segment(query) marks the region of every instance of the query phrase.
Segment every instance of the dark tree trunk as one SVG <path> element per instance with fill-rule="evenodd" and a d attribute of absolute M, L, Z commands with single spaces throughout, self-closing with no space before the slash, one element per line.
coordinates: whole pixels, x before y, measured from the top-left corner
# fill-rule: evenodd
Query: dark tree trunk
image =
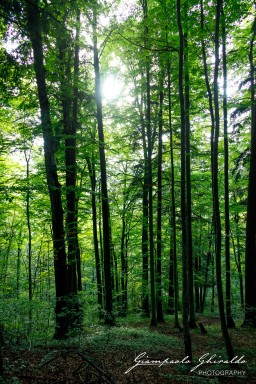
<path fill-rule="evenodd" d="M 234 353 L 227 327 L 225 314 L 222 283 L 221 260 L 221 226 L 219 200 L 219 181 L 218 174 L 219 170 L 218 161 L 218 147 L 220 126 L 219 107 L 219 90 L 218 86 L 219 56 L 219 41 L 220 21 L 222 2 L 222 0 L 217 0 L 216 10 L 215 31 L 215 55 L 214 78 L 214 105 L 215 125 L 213 145 L 213 178 L 212 176 L 213 184 L 212 190 L 213 194 L 213 208 L 215 245 L 215 255 L 216 279 L 218 296 L 219 312 L 222 332 L 226 347 L 227 354 L 229 359 L 234 358 Z"/>
<path fill-rule="evenodd" d="M 145 159 L 144 171 L 143 192 L 143 196 L 142 201 L 143 207 L 142 240 L 142 309 L 144 313 L 147 317 L 150 317 L 149 300 L 148 288 L 149 272 L 149 264 L 148 260 L 149 256 L 148 245 L 148 198 L 147 175 L 147 159 Z"/>
<path fill-rule="evenodd" d="M 46 175 L 51 205 L 53 245 L 54 255 L 55 286 L 56 290 L 56 305 L 55 309 L 56 315 L 56 323 L 55 338 L 62 339 L 67 335 L 69 323 L 69 316 L 66 310 L 67 305 L 66 300 L 68 293 L 67 264 L 66 263 L 65 237 L 62 202 L 61 195 L 61 186 L 58 180 L 57 170 L 55 156 L 55 142 L 51 123 L 50 108 L 47 91 L 44 62 L 42 36 L 41 31 L 41 23 L 39 6 L 37 0 L 32 0 L 26 5 L 27 15 L 27 25 L 30 38 L 32 45 L 34 57 L 34 65 L 36 76 L 37 86 L 41 115 L 41 124 L 44 141 L 44 151 Z"/>
<path fill-rule="evenodd" d="M 167 311 L 168 313 L 173 315 L 174 313 L 174 299 L 175 295 L 174 284 L 174 266 L 173 253 L 172 238 L 170 238 L 170 254 L 169 261 L 170 259 L 169 270 L 169 278 L 168 297 L 168 306 Z M 171 227 L 171 222 L 170 225 Z"/>
<path fill-rule="evenodd" d="M 101 264 L 99 250 L 98 234 L 97 225 L 97 218 L 96 195 L 96 181 L 95 170 L 94 159 L 91 163 L 89 157 L 86 158 L 90 177 L 91 185 L 91 196 L 92 214 L 93 232 L 94 246 L 95 266 L 96 270 L 97 290 L 98 307 L 99 311 L 99 317 L 101 316 L 101 312 L 103 308 L 103 294 L 102 287 L 101 268 Z"/>
<path fill-rule="evenodd" d="M 201 312 L 201 304 L 200 299 L 201 285 L 199 281 L 198 280 L 201 271 L 200 268 L 200 258 L 196 256 L 195 259 L 195 271 L 197 276 L 197 280 L 195 283 L 195 304 L 196 304 L 195 309 L 196 313 Z"/>
<path fill-rule="evenodd" d="M 184 85 L 185 93 L 184 97 L 185 105 L 185 148 L 185 157 L 186 177 L 186 215 L 187 237 L 187 242 L 186 244 L 188 256 L 188 269 L 189 308 L 189 327 L 193 329 L 197 327 L 195 319 L 194 296 L 194 264 L 193 259 L 192 236 L 192 217 L 191 209 L 192 211 L 191 190 L 191 164 L 190 157 L 191 159 L 190 140 L 190 91 L 188 61 L 188 52 L 187 33 L 185 33 L 184 38 L 184 65 L 185 73 L 184 77 L 185 81 L 185 87 Z"/>
<path fill-rule="evenodd" d="M 66 177 L 66 228 L 67 232 L 66 234 L 68 249 L 68 283 L 69 293 L 76 295 L 77 293 L 77 282 L 76 249 L 77 240 L 76 239 L 77 228 L 76 221 L 76 125 L 73 124 L 71 117 L 71 101 L 68 95 L 70 91 L 69 87 L 71 87 L 71 78 L 70 57 L 63 57 L 62 63 L 66 69 L 63 75 L 62 84 L 63 91 L 62 96 L 64 128 L 65 140 L 65 155 Z M 61 55 L 69 56 L 70 47 L 61 45 L 60 47 Z"/>
<path fill-rule="evenodd" d="M 222 35 L 223 43 L 222 41 L 223 73 L 223 106 L 224 128 L 224 170 L 225 210 L 225 244 L 226 278 L 226 308 L 227 328 L 234 328 L 235 324 L 232 317 L 231 304 L 231 285 L 230 262 L 230 227 L 229 204 L 229 156 L 228 135 L 228 131 L 227 112 L 228 114 L 227 105 L 227 72 L 226 49 L 226 39 L 225 18 L 222 6 Z"/>
<path fill-rule="evenodd" d="M 119 291 L 119 281 L 118 266 L 118 262 L 116 254 L 112 241 L 111 242 L 111 254 L 113 258 L 113 266 L 114 274 L 113 272 L 114 283 L 113 290 L 114 288 L 115 299 L 118 304 L 120 300 Z M 111 231 L 111 227 L 110 230 L 110 238 L 112 239 Z"/>
<path fill-rule="evenodd" d="M 150 317 L 149 294 L 149 248 L 148 225 L 148 217 L 149 213 L 148 208 L 148 157 L 147 149 L 146 132 L 145 122 L 142 110 L 142 105 L 140 106 L 138 101 L 138 106 L 140 109 L 140 118 L 142 133 L 143 150 L 144 158 L 144 170 L 142 192 L 142 308 L 143 312 L 146 317 Z M 143 98 L 141 95 L 141 101 Z"/>
<path fill-rule="evenodd" d="M 126 316 L 127 312 L 127 294 L 128 272 L 128 263 L 127 250 L 128 242 L 127 225 L 125 215 L 126 208 L 125 205 L 125 200 L 123 204 L 122 222 L 122 226 L 121 245 L 121 301 L 122 309 L 121 314 L 122 316 Z M 125 195 L 124 193 L 124 197 L 125 199 Z"/>
<path fill-rule="evenodd" d="M 77 285 L 77 290 L 80 291 L 82 290 L 82 283 L 81 262 L 81 258 L 79 242 L 78 237 L 78 199 L 76 191 L 77 173 L 77 159 L 76 161 L 77 153 L 77 149 L 76 138 L 78 127 L 79 91 L 78 87 L 79 75 L 79 68 L 80 38 L 80 10 L 77 11 L 76 24 L 75 50 L 74 57 L 74 77 L 73 98 L 72 121 L 72 133 L 75 139 L 74 143 L 75 153 L 73 167 L 73 174 L 74 172 L 73 180 L 73 184 L 75 191 L 75 200 L 74 204 L 75 208 L 74 217 L 74 245 L 76 265 Z"/>
<path fill-rule="evenodd" d="M 159 102 L 159 114 L 158 118 L 159 120 L 158 149 L 158 179 L 157 202 L 157 242 L 156 279 L 156 284 L 157 318 L 157 322 L 164 322 L 163 310 L 162 305 L 162 258 L 162 160 L 163 144 L 162 140 L 163 130 L 163 103 L 164 99 L 163 86 L 163 74 L 161 73 L 160 85 Z"/>
<path fill-rule="evenodd" d="M 241 307 L 244 308 L 244 290 L 243 277 L 241 259 L 241 248 L 240 244 L 239 227 L 238 225 L 239 221 L 239 214 L 236 214 L 235 216 L 236 230 L 236 248 L 235 245 L 233 247 L 234 250 L 236 250 L 234 253 L 236 263 L 239 276 L 240 295 L 240 299 Z M 233 244 L 234 244 L 234 240 L 233 239 Z"/>
<path fill-rule="evenodd" d="M 110 225 L 110 216 L 108 195 L 106 166 L 105 147 L 103 124 L 102 105 L 101 86 L 101 82 L 98 50 L 97 43 L 97 21 L 96 8 L 93 11 L 93 34 L 94 56 L 95 86 L 95 92 L 97 111 L 98 137 L 99 137 L 100 166 L 101 172 L 101 196 L 102 210 L 103 232 L 103 244 L 104 248 L 103 252 L 104 268 L 105 296 L 105 310 L 106 314 L 105 319 L 105 323 L 109 325 L 114 325 L 113 303 L 112 286 L 111 259 L 112 261 L 111 252 Z"/>
<path fill-rule="evenodd" d="M 245 270 L 245 314 L 244 325 L 256 327 L 256 249 L 256 176 L 256 112 L 255 89 L 255 75 L 254 56 L 255 34 L 255 27 L 256 21 L 255 18 L 252 30 L 252 35 L 250 43 L 250 51 L 249 55 L 250 67 L 251 91 L 251 145 L 250 168 L 249 174 L 248 195 L 247 211 L 246 234 Z"/>
<path fill-rule="evenodd" d="M 188 272 L 188 264 L 187 241 L 186 205 L 186 136 L 186 124 L 185 117 L 186 113 L 185 109 L 184 90 L 184 37 L 181 18 L 181 4 L 180 0 L 177 0 L 177 16 L 179 35 L 179 94 L 180 102 L 181 136 L 181 216 L 182 238 L 182 278 L 183 276 L 182 285 L 182 313 L 183 329 L 185 352 L 185 356 L 188 356 L 190 361 L 192 362 L 192 349 L 188 318 L 189 314 L 189 288 L 188 283 L 189 279 Z"/>
<path fill-rule="evenodd" d="M 31 331 L 32 323 L 32 300 L 33 296 L 32 275 L 32 237 L 31 224 L 30 193 L 30 163 L 31 149 L 28 155 L 25 149 L 26 171 L 26 181 L 27 185 L 26 198 L 26 215 L 28 234 L 28 276 L 29 298 L 29 316 L 28 333 L 32 332 Z"/>
<path fill-rule="evenodd" d="M 20 290 L 20 286 L 21 268 L 21 254 L 22 250 L 21 248 L 23 239 L 22 238 L 22 232 L 20 231 L 18 236 L 17 247 L 17 265 L 16 282 L 16 295 L 17 299 L 19 298 Z"/>
<path fill-rule="evenodd" d="M 26 170 L 26 180 L 27 184 L 26 203 L 26 217 L 27 221 L 28 237 L 28 276 L 29 296 L 29 301 L 31 301 L 33 296 L 32 279 L 32 235 L 31 228 L 30 207 L 30 165 L 29 167 L 31 153 L 27 154 L 25 150 Z M 30 317 L 30 321 L 32 320 Z"/>
<path fill-rule="evenodd" d="M 172 120 L 171 107 L 172 107 L 171 92 L 170 64 L 170 60 L 168 60 L 167 70 L 168 72 L 168 104 L 169 106 L 168 117 L 170 133 L 170 149 L 171 171 L 171 225 L 172 229 L 170 251 L 170 285 L 173 278 L 174 303 L 174 309 L 175 325 L 174 323 L 175 328 L 179 328 L 178 312 L 179 300 L 178 274 L 177 265 L 176 228 L 176 213 L 175 190 L 175 185 L 174 162 L 173 134 Z M 172 289 L 171 287 L 168 289 Z"/>
<path fill-rule="evenodd" d="M 204 309 L 206 296 L 208 284 L 208 279 L 209 269 L 210 261 L 212 257 L 210 250 L 207 254 L 206 264 L 205 273 L 204 282 L 204 286 L 202 296 L 201 311 L 203 314 Z"/>
<path fill-rule="evenodd" d="M 152 153 L 153 147 L 152 142 L 151 119 L 151 103 L 150 80 L 150 59 L 147 55 L 146 62 L 146 126 L 147 148 L 147 170 L 148 204 L 148 221 L 149 243 L 150 276 L 151 307 L 151 326 L 157 326 L 156 305 L 155 278 L 155 268 L 154 245 L 153 220 L 153 188 L 152 165 Z M 145 25 L 144 30 L 144 40 L 145 46 L 148 46 L 148 7 L 147 0 L 142 0 L 143 10 L 143 16 Z"/>

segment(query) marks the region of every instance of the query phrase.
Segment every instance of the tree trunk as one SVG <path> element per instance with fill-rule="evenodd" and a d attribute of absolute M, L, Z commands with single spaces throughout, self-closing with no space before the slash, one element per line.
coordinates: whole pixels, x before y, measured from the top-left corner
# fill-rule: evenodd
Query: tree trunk
<path fill-rule="evenodd" d="M 194 265 L 193 258 L 192 235 L 192 218 L 191 207 L 192 203 L 191 198 L 191 164 L 190 157 L 191 159 L 190 142 L 190 91 L 188 61 L 188 52 L 187 33 L 185 33 L 184 38 L 184 67 L 185 93 L 184 97 L 185 105 L 185 151 L 186 152 L 185 157 L 186 177 L 186 214 L 187 236 L 187 242 L 186 244 L 188 256 L 188 269 L 189 308 L 189 327 L 192 329 L 197 327 L 195 319 L 194 296 Z"/>
<path fill-rule="evenodd" d="M 157 322 L 164 322 L 163 310 L 162 305 L 162 259 L 161 261 L 162 255 L 162 160 L 163 144 L 162 140 L 163 130 L 163 103 L 164 99 L 163 86 L 163 73 L 161 73 L 160 85 L 159 102 L 159 112 L 158 117 L 159 121 L 158 123 L 159 127 L 158 142 L 158 179 L 157 202 L 157 242 L 156 279 L 156 288 L 157 310 Z"/>
<path fill-rule="evenodd" d="M 62 339 L 67 335 L 69 322 L 69 316 L 66 310 L 67 305 L 66 300 L 68 293 L 67 266 L 66 262 L 65 235 L 63 219 L 63 212 L 61 194 L 61 186 L 58 179 L 57 169 L 55 157 L 55 142 L 51 123 L 50 108 L 47 91 L 44 62 L 42 36 L 41 31 L 41 25 L 40 12 L 37 0 L 32 0 L 26 5 L 27 15 L 27 25 L 34 56 L 34 65 L 36 76 L 37 86 L 41 115 L 41 124 L 44 141 L 44 153 L 47 182 L 51 205 L 54 260 L 56 299 L 56 305 L 55 309 L 56 315 L 56 321 L 55 338 Z"/>
<path fill-rule="evenodd" d="M 27 189 L 26 194 L 26 215 L 28 234 L 28 277 L 29 299 L 29 311 L 28 318 L 29 316 L 28 331 L 28 335 L 31 331 L 32 323 L 32 300 L 33 296 L 32 277 L 32 233 L 31 229 L 30 200 L 30 166 L 31 148 L 28 155 L 25 149 L 26 172 L 26 184 Z"/>
<path fill-rule="evenodd" d="M 205 271 L 204 284 L 203 292 L 202 297 L 201 310 L 202 314 L 204 310 L 206 296 L 208 283 L 208 277 L 210 261 L 212 257 L 210 250 L 207 254 L 206 267 Z"/>
<path fill-rule="evenodd" d="M 251 148 L 250 165 L 248 189 L 247 217 L 246 228 L 246 240 L 245 263 L 245 314 L 244 325 L 256 327 L 256 278 L 255 280 L 256 272 L 256 176 L 256 112 L 255 89 L 255 74 L 254 57 L 255 31 L 256 19 L 254 19 L 250 44 L 250 51 L 249 56 L 250 68 L 251 90 Z"/>
<path fill-rule="evenodd" d="M 21 229 L 18 236 L 17 247 L 17 265 L 16 282 L 16 298 L 19 299 L 20 290 L 20 286 L 21 268 L 21 255 L 22 249 L 21 249 L 23 238 L 22 240 L 22 236 Z"/>
<path fill-rule="evenodd" d="M 91 196 L 92 214 L 93 232 L 94 246 L 95 266 L 96 270 L 97 290 L 98 307 L 99 313 L 99 317 L 101 316 L 101 312 L 103 308 L 103 292 L 102 287 L 101 268 L 101 264 L 99 250 L 98 234 L 97 225 L 97 219 L 96 196 L 96 181 L 95 170 L 94 159 L 91 163 L 89 157 L 86 158 L 90 177 L 91 185 Z"/>
<path fill-rule="evenodd" d="M 224 305 L 222 281 L 221 262 L 221 226 L 219 200 L 219 180 L 218 175 L 219 171 L 218 160 L 218 148 L 220 124 L 219 109 L 219 89 L 218 84 L 219 58 L 219 41 L 220 19 L 221 14 L 222 0 L 217 0 L 216 10 L 215 31 L 215 55 L 214 78 L 214 111 L 215 119 L 213 147 L 213 178 L 212 176 L 213 184 L 212 188 L 213 196 L 213 209 L 215 244 L 215 256 L 216 278 L 218 297 L 219 313 L 223 337 L 225 341 L 227 354 L 230 360 L 234 357 L 234 353 L 228 331 L 226 322 Z"/>
<path fill-rule="evenodd" d="M 185 352 L 185 356 L 188 356 L 190 361 L 192 362 L 192 349 L 188 318 L 189 314 L 189 288 L 188 283 L 189 279 L 188 272 L 188 264 L 187 241 L 186 205 L 186 136 L 186 124 L 185 117 L 186 113 L 185 109 L 184 90 L 184 38 L 181 17 L 181 4 L 180 0 L 177 0 L 177 16 L 179 35 L 179 89 L 180 109 L 181 131 L 181 202 L 181 216 L 182 238 L 182 278 L 183 276 L 182 285 L 182 313 L 183 329 Z"/>
<path fill-rule="evenodd" d="M 170 134 L 170 149 L 171 171 L 171 222 L 172 232 L 171 236 L 170 257 L 170 272 L 173 276 L 170 276 L 170 282 L 173 278 L 174 302 L 174 308 L 175 328 L 179 328 L 178 312 L 179 302 L 179 291 L 178 280 L 177 259 L 176 222 L 176 213 L 175 190 L 175 185 L 174 162 L 173 134 L 172 120 L 171 107 L 172 107 L 171 92 L 170 64 L 170 60 L 168 60 L 167 69 L 168 75 L 168 106 L 169 104 L 168 118 Z"/>
<path fill-rule="evenodd" d="M 127 248 L 128 243 L 127 234 L 127 225 L 125 217 L 125 202 L 123 203 L 122 224 L 121 246 L 121 301 L 122 309 L 121 314 L 122 316 L 126 316 L 127 312 L 127 289 L 128 273 L 128 269 Z"/>
<path fill-rule="evenodd" d="M 111 254 L 110 224 L 110 218 L 108 194 L 106 165 L 105 148 L 102 108 L 101 83 L 98 48 L 97 43 L 97 23 L 96 6 L 93 11 L 93 36 L 94 58 L 95 84 L 95 94 L 97 110 L 98 138 L 99 137 L 100 166 L 101 172 L 101 196 L 102 210 L 103 232 L 103 241 L 104 249 L 103 253 L 104 265 L 105 295 L 105 310 L 106 314 L 105 319 L 105 323 L 109 325 L 114 325 L 113 302 L 112 291 Z"/>
<path fill-rule="evenodd" d="M 229 154 L 228 137 L 227 108 L 227 73 L 226 50 L 226 39 L 225 18 L 224 13 L 223 6 L 221 11 L 222 17 L 222 40 L 223 72 L 223 106 L 224 128 L 224 175 L 225 215 L 225 244 L 226 278 L 226 306 L 227 328 L 234 328 L 235 324 L 232 317 L 231 304 L 231 285 L 230 262 L 230 228 L 229 205 Z"/>
<path fill-rule="evenodd" d="M 148 246 L 148 197 L 147 176 L 147 157 L 144 161 L 144 169 L 143 194 L 142 201 L 143 207 L 142 240 L 142 309 L 146 317 L 150 317 L 149 298 L 148 291 L 149 269 L 149 264 L 148 259 L 149 255 Z"/>
<path fill-rule="evenodd" d="M 236 248 L 235 245 L 233 247 L 234 250 L 238 250 L 233 252 L 235 253 L 234 254 L 238 272 L 239 276 L 240 295 L 240 299 L 241 307 L 244 308 L 244 290 L 243 277 L 241 261 L 241 251 L 240 240 L 238 222 L 239 224 L 239 214 L 236 214 L 234 219 L 236 224 Z M 234 240 L 233 239 L 233 244 L 234 244 Z"/>
<path fill-rule="evenodd" d="M 155 268 L 154 245 L 153 220 L 153 188 L 152 165 L 152 153 L 153 147 L 152 143 L 151 120 L 151 103 L 150 80 L 150 59 L 147 54 L 146 61 L 146 126 L 147 148 L 147 170 L 148 204 L 148 221 L 149 243 L 150 276 L 151 307 L 151 326 L 157 326 L 156 305 L 155 278 Z M 148 46 L 148 7 L 147 0 L 142 0 L 143 10 L 143 16 L 145 25 L 144 30 L 144 40 L 145 46 Z"/>
<path fill-rule="evenodd" d="M 28 237 L 28 276 L 29 296 L 29 301 L 33 300 L 32 299 L 33 294 L 32 289 L 32 234 L 31 230 L 30 209 L 30 169 L 29 165 L 31 152 L 29 156 L 25 150 L 26 170 L 26 181 L 27 185 L 26 202 L 26 217 L 27 221 Z"/>

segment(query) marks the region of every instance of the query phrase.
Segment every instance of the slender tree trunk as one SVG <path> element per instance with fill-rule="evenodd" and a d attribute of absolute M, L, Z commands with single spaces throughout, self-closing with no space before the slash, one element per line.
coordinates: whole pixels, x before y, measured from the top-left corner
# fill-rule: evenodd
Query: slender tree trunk
<path fill-rule="evenodd" d="M 161 73 L 160 85 L 159 102 L 159 113 L 158 120 L 159 118 L 158 126 L 159 124 L 158 145 L 158 179 L 157 202 L 157 242 L 156 279 L 156 287 L 157 309 L 157 322 L 164 322 L 163 310 L 162 305 L 162 257 L 162 160 L 163 144 L 162 140 L 163 130 L 163 103 L 164 99 L 163 86 L 163 73 Z"/>
<path fill-rule="evenodd" d="M 236 263 L 239 276 L 240 295 L 240 299 L 241 307 L 244 308 L 244 290 L 243 277 L 241 259 L 241 248 L 240 244 L 239 227 L 238 225 L 239 221 L 239 214 L 236 214 L 235 216 L 236 230 L 236 247 L 233 244 L 233 248 L 234 250 L 238 250 L 234 252 L 235 258 Z M 233 243 L 234 244 L 234 240 L 233 239 Z"/>
<path fill-rule="evenodd" d="M 197 281 L 195 283 L 195 310 L 197 313 L 201 311 L 200 293 L 201 289 L 200 283 L 201 282 Z M 200 270 L 200 258 L 196 256 L 195 259 L 195 271 L 197 276 L 199 277 L 201 271 Z M 198 281 L 198 278 L 197 279 Z"/>
<path fill-rule="evenodd" d="M 143 110 L 143 92 L 141 89 L 140 101 L 138 96 L 136 99 L 136 102 L 140 117 L 141 134 L 143 146 L 144 164 L 142 190 L 142 235 L 141 239 L 142 263 L 142 284 L 141 307 L 143 313 L 146 317 L 150 317 L 149 296 L 149 254 L 148 221 L 148 169 L 147 171 L 148 159 L 147 146 L 146 133 L 145 120 Z M 141 82 L 143 79 L 143 73 L 141 73 Z"/>
<path fill-rule="evenodd" d="M 215 279 L 214 256 L 212 256 L 211 261 L 211 289 L 212 287 L 211 294 L 212 292 L 211 299 L 211 304 L 210 309 L 211 313 L 214 313 L 215 311 Z"/>
<path fill-rule="evenodd" d="M 97 218 L 96 195 L 96 181 L 95 170 L 94 159 L 91 163 L 89 157 L 86 158 L 90 177 L 91 185 L 91 197 L 92 211 L 93 233 L 94 244 L 95 266 L 96 270 L 97 290 L 98 305 L 99 313 L 99 317 L 100 317 L 102 309 L 103 309 L 103 294 L 102 287 L 101 268 L 101 264 L 99 250 L 98 234 L 97 225 Z"/>
<path fill-rule="evenodd" d="M 225 206 L 225 241 L 226 275 L 226 306 L 227 328 L 234 328 L 235 324 L 232 317 L 231 304 L 231 285 L 230 262 L 230 227 L 229 204 L 229 152 L 228 139 L 227 104 L 227 71 L 226 48 L 226 40 L 225 19 L 224 12 L 222 6 L 222 35 L 223 43 L 222 41 L 223 73 L 223 105 L 224 127 L 224 172 Z"/>
<path fill-rule="evenodd" d="M 127 239 L 126 226 L 125 218 L 123 213 L 122 221 L 122 225 L 121 246 L 121 297 L 122 313 L 121 311 L 122 316 L 126 316 L 127 308 L 127 252 L 126 248 L 127 244 L 126 239 Z"/>
<path fill-rule="evenodd" d="M 73 141 L 75 155 L 73 159 L 73 171 L 74 175 L 72 179 L 73 183 L 73 187 L 75 191 L 75 200 L 73 204 L 75 206 L 74 219 L 74 245 L 76 265 L 77 285 L 77 290 L 80 291 L 82 290 L 82 284 L 81 277 L 82 279 L 81 268 L 81 258 L 79 242 L 78 237 L 78 200 L 76 191 L 77 171 L 77 159 L 76 161 L 77 153 L 77 147 L 76 138 L 78 126 L 79 92 L 78 84 L 79 78 L 79 67 L 80 59 L 79 61 L 80 45 L 80 10 L 77 11 L 76 24 L 75 51 L 74 56 L 74 77 L 73 98 L 72 121 L 72 133 L 75 140 Z"/>
<path fill-rule="evenodd" d="M 153 218 L 153 188 L 152 165 L 152 156 L 153 146 L 152 142 L 151 121 L 151 103 L 150 80 L 150 60 L 148 55 L 146 61 L 146 125 L 147 147 L 147 164 L 148 200 L 148 220 L 149 242 L 149 249 L 150 271 L 150 281 L 151 303 L 151 326 L 157 326 L 156 305 L 155 278 L 155 268 L 154 245 Z M 147 0 L 143 0 L 143 16 L 145 24 L 144 31 L 144 38 L 145 46 L 148 46 L 148 7 Z"/>
<path fill-rule="evenodd" d="M 202 297 L 201 311 L 203 314 L 204 309 L 206 296 L 208 284 L 208 279 L 209 269 L 210 261 L 212 257 L 210 250 L 207 254 L 206 267 L 205 271 L 204 284 L 203 292 Z"/>
<path fill-rule="evenodd" d="M 187 236 L 187 244 L 186 244 L 188 256 L 188 273 L 189 283 L 188 281 L 189 289 L 189 327 L 193 329 L 197 327 L 195 319 L 194 296 L 194 265 L 193 258 L 192 235 L 192 215 L 191 186 L 191 164 L 190 157 L 191 159 L 190 140 L 190 84 L 188 62 L 188 50 L 187 33 L 185 33 L 184 38 L 184 66 L 185 72 L 184 76 L 185 84 L 184 88 L 185 92 L 184 98 L 185 104 L 185 143 L 185 147 L 186 155 L 185 153 L 186 181 L 186 214 Z"/>
<path fill-rule="evenodd" d="M 181 18 L 181 1 L 177 0 L 177 15 L 179 35 L 179 94 L 180 102 L 181 136 L 181 216 L 182 238 L 182 275 L 183 279 L 182 284 L 182 313 L 183 329 L 185 352 L 185 356 L 188 356 L 190 361 L 192 362 L 192 349 L 188 318 L 189 314 L 189 288 L 188 283 L 189 279 L 188 272 L 188 263 L 187 240 L 186 206 L 186 158 L 185 160 L 186 152 L 186 124 L 185 117 L 186 113 L 185 109 L 184 90 L 184 37 Z"/>
<path fill-rule="evenodd" d="M 168 116 L 170 135 L 170 149 L 171 171 L 171 222 L 172 232 L 171 237 L 170 260 L 170 273 L 172 274 L 171 268 L 173 271 L 174 305 L 174 311 L 175 325 L 174 323 L 175 328 L 179 328 L 178 312 L 179 302 L 179 291 L 178 280 L 177 259 L 176 222 L 176 212 L 175 189 L 174 159 L 173 137 L 172 116 L 171 110 L 172 104 L 171 95 L 170 60 L 168 60 L 167 68 L 168 76 L 168 103 L 169 107 Z"/>
<path fill-rule="evenodd" d="M 207 62 L 206 51 L 205 43 L 203 37 L 201 41 L 202 50 L 202 54 L 204 70 L 204 74 L 207 92 L 209 105 L 209 109 L 211 121 L 211 136 L 210 140 L 211 146 L 211 164 L 212 186 L 212 192 L 213 190 L 213 176 L 214 172 L 213 167 L 213 157 L 214 149 L 213 147 L 214 143 L 215 121 L 214 109 L 213 96 L 211 88 L 209 79 Z M 215 287 L 214 268 L 214 259 L 212 256 L 212 285 L 211 308 L 211 312 L 214 312 L 214 291 Z M 202 37 L 204 34 L 204 16 L 203 1 L 201 0 L 200 3 L 200 17 L 201 31 Z M 205 289 L 203 297 L 203 305 L 205 300 L 204 295 L 207 293 Z"/>
<path fill-rule="evenodd" d="M 126 183 L 126 179 L 125 177 L 123 196 L 122 222 L 121 248 L 120 256 L 121 262 L 121 304 L 122 306 L 121 315 L 126 317 L 128 305 L 127 302 L 128 295 L 127 291 L 128 277 L 128 230 L 127 216 L 127 212 L 128 206 L 127 208 L 128 194 L 126 188 L 127 188 Z M 127 167 L 126 170 L 127 172 Z"/>
<path fill-rule="evenodd" d="M 17 248 L 18 246 L 17 253 L 17 265 L 16 282 L 16 295 L 17 299 L 19 299 L 20 289 L 20 285 L 21 267 L 21 255 L 22 249 L 21 251 L 22 241 L 22 234 L 20 230 L 18 237 Z"/>
<path fill-rule="evenodd" d="M 28 155 L 26 151 L 25 150 L 26 170 L 26 182 L 27 186 L 26 199 L 26 215 L 28 234 L 28 277 L 29 299 L 29 312 L 28 314 L 29 318 L 28 329 L 28 333 L 32 332 L 31 331 L 32 323 L 32 300 L 33 296 L 32 277 L 32 238 L 31 223 L 30 196 L 30 166 L 31 149 Z"/>
<path fill-rule="evenodd" d="M 30 157 L 31 153 L 27 154 L 25 150 L 26 170 L 26 180 L 27 184 L 26 203 L 26 217 L 27 221 L 28 237 L 28 276 L 29 296 L 29 301 L 33 300 L 32 299 L 33 294 L 32 289 L 32 234 L 31 230 L 30 209 L 30 169 L 29 165 L 30 161 Z"/>
<path fill-rule="evenodd" d="M 50 106 L 47 92 L 45 71 L 44 64 L 43 47 L 41 29 L 40 9 L 37 0 L 32 0 L 26 5 L 27 15 L 27 25 L 34 56 L 34 65 L 36 76 L 37 86 L 41 115 L 41 124 L 44 141 L 44 151 L 46 175 L 51 205 L 54 258 L 55 283 L 56 295 L 56 305 L 55 309 L 56 315 L 56 323 L 55 338 L 60 339 L 64 338 L 68 332 L 69 320 L 69 316 L 66 310 L 67 305 L 66 300 L 68 293 L 68 288 L 67 269 L 65 243 L 65 235 L 63 217 L 63 212 L 61 194 L 61 186 L 59 182 L 58 177 L 55 156 L 55 142 L 51 123 L 50 110 Z"/>
<path fill-rule="evenodd" d="M 150 317 L 149 294 L 149 248 L 148 225 L 148 217 L 149 213 L 148 206 L 148 155 L 147 151 L 146 130 L 144 118 L 142 110 L 142 104 L 141 107 L 138 101 L 137 103 L 140 110 L 140 118 L 142 133 L 143 150 L 144 158 L 144 170 L 142 192 L 142 311 L 146 317 Z M 141 104 L 143 98 L 141 95 Z M 141 77 L 143 78 L 143 74 Z"/>
<path fill-rule="evenodd" d="M 142 240 L 142 309 L 146 317 L 150 317 L 149 298 L 148 291 L 149 269 L 149 264 L 148 260 L 149 256 L 148 243 L 148 198 L 147 175 L 147 159 L 145 159 L 144 162 L 145 163 L 144 168 L 143 194 L 142 201 L 143 207 Z"/>
<path fill-rule="evenodd" d="M 116 254 L 112 241 L 111 242 L 111 254 L 113 258 L 114 274 L 113 273 L 114 281 L 114 289 L 115 299 L 117 303 L 120 301 L 119 290 L 119 281 L 118 266 L 118 262 Z M 110 235 L 111 237 L 112 240 L 112 235 Z M 111 229 L 110 230 L 111 232 Z"/>
<path fill-rule="evenodd" d="M 249 60 L 250 64 L 251 94 L 251 148 L 250 165 L 248 189 L 247 217 L 246 228 L 246 240 L 245 263 L 245 314 L 244 325 L 256 327 L 256 278 L 255 280 L 256 272 L 256 176 L 256 111 L 255 88 L 255 74 L 254 57 L 255 35 L 255 26 L 256 20 L 254 19 L 250 44 Z M 256 8 L 254 2 L 254 10 Z"/>
<path fill-rule="evenodd" d="M 221 243 L 222 239 L 221 234 L 221 226 L 219 200 L 219 180 L 218 175 L 219 171 L 218 158 L 218 147 L 220 126 L 219 107 L 219 89 L 218 85 L 219 57 L 219 43 L 220 21 L 222 2 L 222 0 L 217 0 L 216 10 L 215 31 L 215 55 L 214 78 L 214 104 L 215 126 L 213 145 L 213 210 L 214 224 L 215 246 L 215 256 L 216 278 L 218 297 L 219 313 L 223 337 L 225 341 L 227 354 L 229 359 L 234 358 L 234 353 L 228 331 L 226 322 L 224 305 L 222 281 L 221 260 Z"/>
<path fill-rule="evenodd" d="M 108 195 L 106 166 L 105 147 L 103 124 L 102 105 L 101 86 L 101 82 L 98 50 L 97 41 L 97 21 L 96 8 L 93 9 L 93 35 L 94 57 L 95 85 L 95 92 L 97 111 L 98 137 L 99 137 L 100 166 L 101 170 L 101 192 L 102 214 L 103 225 L 104 265 L 105 295 L 105 310 L 106 314 L 105 319 L 105 324 L 114 325 L 113 304 L 112 288 L 111 257 L 110 221 L 110 216 Z"/>

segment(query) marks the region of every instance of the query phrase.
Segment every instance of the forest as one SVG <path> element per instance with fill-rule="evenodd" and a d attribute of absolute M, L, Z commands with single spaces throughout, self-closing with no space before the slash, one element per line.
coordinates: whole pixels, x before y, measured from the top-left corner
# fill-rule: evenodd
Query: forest
<path fill-rule="evenodd" d="M 256 1 L 248 0 L 1 0 L 0 15 L 0 377 L 0 383 L 12 384 L 25 383 L 143 383 L 256 383 L 256 114 L 256 46 Z"/>

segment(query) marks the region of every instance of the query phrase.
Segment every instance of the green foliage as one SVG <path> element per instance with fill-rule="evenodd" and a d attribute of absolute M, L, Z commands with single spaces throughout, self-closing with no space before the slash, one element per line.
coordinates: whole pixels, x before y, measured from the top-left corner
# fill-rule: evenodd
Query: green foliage
<path fill-rule="evenodd" d="M 148 352 L 152 349 L 152 345 L 154 345 L 154 353 L 156 353 L 170 350 L 170 348 L 175 348 L 179 347 L 180 343 L 178 339 L 174 337 L 170 336 L 162 335 L 158 332 L 153 332 L 149 330 L 137 328 L 130 327 L 124 327 L 120 326 L 122 327 L 117 327 L 105 329 L 101 329 L 99 333 L 87 339 L 88 346 L 92 347 L 94 349 L 96 348 L 103 349 L 123 347 L 129 348 L 135 351 L 148 351 Z"/>

